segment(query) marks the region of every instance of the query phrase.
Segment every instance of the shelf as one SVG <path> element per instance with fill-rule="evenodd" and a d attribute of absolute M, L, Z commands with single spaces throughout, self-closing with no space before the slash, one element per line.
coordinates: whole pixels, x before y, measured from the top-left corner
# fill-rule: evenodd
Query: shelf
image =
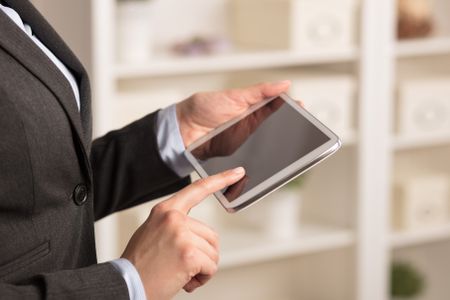
<path fill-rule="evenodd" d="M 137 77 L 160 76 L 171 76 L 220 72 L 225 72 L 249 70 L 296 66 L 350 62 L 357 58 L 357 49 L 343 49 L 333 51 L 309 53 L 294 53 L 290 51 L 276 51 L 256 53 L 251 53 L 247 52 L 204 57 L 183 58 L 171 56 L 162 57 L 157 59 L 153 62 L 131 65 L 127 64 L 120 64 L 116 66 L 115 72 L 118 79 L 124 79 Z"/>
<path fill-rule="evenodd" d="M 393 143 L 393 148 L 396 150 L 405 150 L 421 148 L 439 146 L 446 145 L 450 145 L 450 132 L 448 133 L 431 134 L 426 136 L 415 136 L 407 137 L 409 136 L 399 137 L 395 137 Z"/>
<path fill-rule="evenodd" d="M 266 262 L 293 256 L 308 254 L 343 248 L 350 246 L 354 243 L 354 235 L 352 231 L 347 229 L 335 229 L 311 226 L 307 226 L 300 229 L 297 235 L 291 238 L 281 238 L 271 237 L 258 232 L 238 230 L 234 231 L 227 231 L 221 235 L 222 255 L 220 265 L 220 269 L 225 269 Z"/>
<path fill-rule="evenodd" d="M 421 39 L 418 39 L 398 42 L 397 47 L 397 56 L 401 58 L 415 57 L 437 55 L 443 55 L 450 54 L 450 38 L 442 37 L 438 38 Z"/>
<path fill-rule="evenodd" d="M 448 239 L 450 240 L 450 224 L 445 226 L 427 229 L 415 231 L 405 232 L 399 232 L 391 234 L 390 243 L 392 248 L 402 248 L 411 246 L 415 246 L 440 241 Z"/>

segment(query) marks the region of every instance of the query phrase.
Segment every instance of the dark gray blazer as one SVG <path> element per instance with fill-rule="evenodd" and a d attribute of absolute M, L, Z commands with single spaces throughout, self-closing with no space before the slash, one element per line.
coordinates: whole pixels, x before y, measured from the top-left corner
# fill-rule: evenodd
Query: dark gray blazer
<path fill-rule="evenodd" d="M 81 96 L 81 113 L 77 108 L 73 92 L 67 80 L 41 50 L 0 10 L 0 299 L 128 299 L 128 293 L 126 285 L 120 274 L 109 264 L 97 264 L 94 237 L 94 221 L 115 212 L 176 191 L 189 183 L 189 178 L 181 179 L 168 168 L 159 155 L 155 132 L 156 112 L 120 130 L 113 132 L 91 143 L 91 112 L 89 79 L 82 65 L 50 26 L 27 0 L 5 0 L 5 4 L 15 9 L 32 28 L 35 34 L 74 74 L 79 83 Z"/>

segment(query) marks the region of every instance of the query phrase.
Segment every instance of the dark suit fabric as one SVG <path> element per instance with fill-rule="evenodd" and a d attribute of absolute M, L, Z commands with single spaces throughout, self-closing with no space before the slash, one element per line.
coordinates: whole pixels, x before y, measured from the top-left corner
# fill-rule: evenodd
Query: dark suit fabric
<path fill-rule="evenodd" d="M 124 279 L 109 263 L 97 264 L 94 237 L 94 221 L 117 211 L 175 192 L 189 183 L 189 178 L 181 179 L 162 161 L 158 151 L 155 129 L 156 112 L 120 130 L 114 131 L 91 143 L 92 127 L 89 80 L 82 65 L 50 26 L 27 0 L 9 0 L 3 2 L 17 11 L 25 22 L 31 26 L 36 36 L 73 72 L 79 84 L 81 96 L 81 112 L 78 111 L 73 93 L 66 79 L 48 58 L 4 13 L 0 12 L 0 230 L 0 299 L 128 299 L 128 291 Z M 77 204 L 76 187 L 81 185 L 87 188 L 87 201 Z"/>

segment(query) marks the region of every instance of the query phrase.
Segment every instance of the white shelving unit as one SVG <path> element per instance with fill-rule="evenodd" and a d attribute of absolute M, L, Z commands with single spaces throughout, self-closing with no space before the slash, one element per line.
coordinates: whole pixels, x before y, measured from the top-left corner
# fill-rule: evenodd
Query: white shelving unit
<path fill-rule="evenodd" d="M 450 56 L 450 36 L 429 39 L 397 42 L 395 38 L 396 4 L 391 0 L 359 0 L 359 38 L 355 47 L 319 52 L 299 53 L 279 50 L 252 52 L 241 52 L 198 58 L 176 58 L 169 56 L 157 56 L 153 60 L 139 64 L 117 63 L 115 53 L 117 0 L 50 1 L 46 0 L 34 0 L 85 62 L 91 75 L 94 94 L 94 107 L 95 135 L 100 135 L 150 111 L 175 102 L 198 90 L 226 88 L 235 83 L 240 73 L 289 69 L 309 70 L 318 68 L 338 70 L 355 78 L 358 92 L 354 106 L 355 133 L 343 136 L 344 148 L 328 162 L 313 171 L 306 185 L 303 221 L 296 236 L 288 240 L 278 240 L 263 234 L 245 230 L 220 229 L 222 240 L 222 255 L 221 268 L 215 280 L 193 295 L 181 295 L 176 299 L 223 299 L 268 300 L 278 299 L 389 300 L 390 259 L 415 258 L 414 247 L 420 247 L 420 256 L 436 243 L 443 243 L 445 248 L 450 240 L 450 226 L 416 232 L 391 232 L 390 225 L 391 180 L 399 156 L 416 151 L 433 154 L 437 147 L 450 147 L 450 135 L 415 137 L 397 137 L 392 130 L 395 119 L 395 85 L 400 76 L 398 70 L 401 62 L 417 58 L 424 60 L 435 57 Z M 102 261 L 117 257 L 128 236 L 151 209 L 151 204 L 140 209 L 140 214 L 130 211 L 104 219 L 96 226 L 99 257 Z M 445 299 L 450 291 L 443 285 L 430 285 L 435 289 L 423 299 L 428 300 Z M 60 12 L 70 8 L 70 19 L 62 18 Z M 125 229 L 124 215 L 135 224 Z M 432 268 L 426 268 L 432 281 L 437 277 Z M 84 18 L 83 26 L 79 26 L 76 15 Z M 233 219 L 219 209 L 221 218 Z M 118 230 L 126 232 L 118 237 Z M 423 264 L 423 257 L 419 257 L 418 262 Z M 225 287 L 236 287 L 231 291 Z"/>
<path fill-rule="evenodd" d="M 398 232 L 391 234 L 391 247 L 396 248 L 401 248 L 420 245 L 441 241 L 450 240 L 450 224 L 444 227 L 438 227 L 416 231 Z"/>
<path fill-rule="evenodd" d="M 220 266 L 221 270 L 232 268 L 243 267 L 249 265 L 261 263 L 296 256 L 344 248 L 352 246 L 355 241 L 353 231 L 346 229 L 326 228 L 318 226 L 305 226 L 300 228 L 298 233 L 294 236 L 290 238 L 281 238 L 271 237 L 264 234 L 253 231 L 233 230 L 235 231 L 225 231 L 221 236 L 221 241 L 224 246 Z"/>
<path fill-rule="evenodd" d="M 136 65 L 118 64 L 115 69 L 115 73 L 119 79 L 127 79 L 135 77 L 168 76 L 173 76 L 222 72 L 239 71 L 286 67 L 316 65 L 324 65 L 332 63 L 341 63 L 354 61 L 358 56 L 358 51 L 355 49 L 339 49 L 334 51 L 307 53 L 298 54 L 290 51 L 280 51 L 236 53 L 232 54 L 195 58 L 182 58 L 175 56 L 169 56 L 156 58 L 154 62 Z"/>
<path fill-rule="evenodd" d="M 448 250 L 450 239 L 450 224 L 438 226 L 431 226 L 420 229 L 396 231 L 390 233 L 388 250 L 392 260 L 406 263 L 411 265 L 419 271 L 425 280 L 425 289 L 418 299 L 423 300 L 446 299 L 450 291 L 448 285 L 439 279 L 448 276 L 450 270 L 447 263 L 450 259 Z M 447 78 L 450 74 L 447 61 L 450 56 L 450 38 L 448 30 L 448 1 L 436 1 L 436 17 L 440 27 L 445 26 L 435 37 L 397 42 L 396 47 L 396 55 L 397 81 L 412 79 Z M 450 167 L 445 158 L 450 142 L 450 133 L 440 133 L 421 135 L 403 136 L 399 134 L 391 134 L 391 154 L 393 165 L 392 173 L 398 178 L 402 174 L 410 174 L 415 171 L 419 177 L 424 172 L 433 172 L 450 175 Z M 420 70 L 417 74 L 413 70 Z M 433 197 L 432 190 L 429 197 Z M 415 168 L 418 164 L 422 167 Z M 427 74 L 426 70 L 431 70 Z"/>
<path fill-rule="evenodd" d="M 421 57 L 433 55 L 448 55 L 450 52 L 450 37 L 442 37 L 438 38 L 434 38 L 422 39 L 407 41 L 402 41 L 397 44 L 397 56 L 400 58 L 417 57 Z"/>
<path fill-rule="evenodd" d="M 423 136 L 399 137 L 395 137 L 393 141 L 393 148 L 398 151 L 412 149 L 441 146 L 450 144 L 450 133 L 448 134 L 435 134 Z"/>

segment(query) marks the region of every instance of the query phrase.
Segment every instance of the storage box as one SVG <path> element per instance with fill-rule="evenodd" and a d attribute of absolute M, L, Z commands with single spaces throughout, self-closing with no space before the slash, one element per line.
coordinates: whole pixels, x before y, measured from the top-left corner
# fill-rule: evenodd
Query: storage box
<path fill-rule="evenodd" d="M 116 20 L 117 18 L 117 57 L 119 62 L 124 63 L 141 63 L 149 60 L 153 53 L 153 38 L 152 40 L 154 24 L 152 24 L 153 7 L 149 1 L 126 1 L 118 3 Z"/>
<path fill-rule="evenodd" d="M 438 175 L 423 175 L 416 177 L 397 181 L 394 188 L 393 211 L 392 215 L 393 219 L 393 227 L 397 230 L 418 230 L 434 226 L 446 225 L 449 221 L 450 180 L 448 176 L 436 174 Z"/>
<path fill-rule="evenodd" d="M 342 75 L 325 75 L 321 76 L 301 77 L 293 78 L 292 86 L 290 92 L 291 97 L 304 101 L 306 109 L 310 112 L 323 123 L 342 137 L 346 135 L 354 132 L 353 120 L 354 112 L 354 101 L 356 93 L 356 85 L 352 76 Z"/>
<path fill-rule="evenodd" d="M 450 78 L 438 78 L 434 79 L 416 79 L 406 80 L 400 84 L 399 91 L 398 116 L 398 132 L 400 135 L 411 136 L 446 133 L 450 133 Z"/>
<path fill-rule="evenodd" d="M 356 34 L 355 26 L 357 5 L 355 0 L 234 0 L 232 5 L 233 21 L 233 36 L 237 45 L 246 48 L 255 49 L 289 49 L 297 51 L 307 51 L 328 50 L 332 48 L 345 49 L 353 46 Z"/>

